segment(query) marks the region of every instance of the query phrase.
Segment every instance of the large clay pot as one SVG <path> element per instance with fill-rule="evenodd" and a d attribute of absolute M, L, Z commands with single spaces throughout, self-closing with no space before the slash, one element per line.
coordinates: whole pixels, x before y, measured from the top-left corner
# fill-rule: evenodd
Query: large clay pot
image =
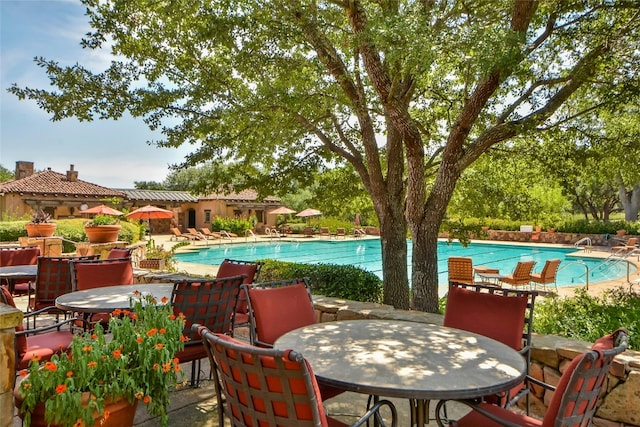
<path fill-rule="evenodd" d="M 53 236 L 57 227 L 57 223 L 26 223 L 25 226 L 27 233 L 28 237 L 49 237 Z"/>
<path fill-rule="evenodd" d="M 105 406 L 105 411 L 108 411 L 109 417 L 105 418 L 100 414 L 95 416 L 96 426 L 105 427 L 124 427 L 133 426 L 138 400 L 131 404 L 125 399 L 121 399 L 114 402 L 108 402 Z M 40 403 L 35 406 L 34 410 L 31 414 L 31 427 L 60 427 L 55 424 L 48 424 L 45 420 L 45 403 Z M 15 406 L 20 410 L 23 400 L 17 386 L 14 390 Z M 88 399 L 90 393 L 84 393 L 83 399 Z M 25 415 L 19 410 L 20 419 Z"/>
<path fill-rule="evenodd" d="M 85 226 L 85 232 L 87 236 L 90 243 L 105 243 L 116 242 L 118 239 L 118 235 L 122 225 L 100 225 L 98 226 Z"/>

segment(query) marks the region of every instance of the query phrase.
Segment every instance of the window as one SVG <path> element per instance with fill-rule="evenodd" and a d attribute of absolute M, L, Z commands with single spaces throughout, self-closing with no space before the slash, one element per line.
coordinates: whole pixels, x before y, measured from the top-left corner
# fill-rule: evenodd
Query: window
<path fill-rule="evenodd" d="M 211 210 L 205 210 L 204 213 L 204 222 L 206 223 L 210 223 L 211 221 Z"/>

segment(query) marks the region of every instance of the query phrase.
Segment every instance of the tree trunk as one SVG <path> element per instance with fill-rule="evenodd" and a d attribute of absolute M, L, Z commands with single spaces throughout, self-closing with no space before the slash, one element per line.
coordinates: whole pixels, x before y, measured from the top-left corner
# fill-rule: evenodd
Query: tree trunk
<path fill-rule="evenodd" d="M 412 260 L 412 305 L 414 309 L 434 313 L 439 312 L 438 277 L 438 267 L 437 246 L 438 226 L 441 221 L 427 221 L 418 233 L 413 233 Z M 435 216 L 430 211 L 429 217 Z"/>
<path fill-rule="evenodd" d="M 407 255 L 406 225 L 401 213 L 401 218 L 394 219 L 390 218 L 381 222 L 381 238 L 382 260 L 383 276 L 384 298 L 383 302 L 399 309 L 410 309 L 409 297 L 410 293 L 408 282 Z"/>
<path fill-rule="evenodd" d="M 640 182 L 634 186 L 632 190 L 628 191 L 622 186 L 619 187 L 619 198 L 625 213 L 625 221 L 635 221 L 638 219 L 638 215 L 640 211 Z"/>

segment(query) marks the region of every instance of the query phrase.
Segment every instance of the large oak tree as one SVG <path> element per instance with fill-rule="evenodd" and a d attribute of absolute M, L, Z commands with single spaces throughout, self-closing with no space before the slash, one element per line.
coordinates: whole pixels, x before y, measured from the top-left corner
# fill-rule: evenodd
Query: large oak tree
<path fill-rule="evenodd" d="M 634 92 L 637 77 L 640 4 L 633 1 L 587 0 L 192 0 L 85 0 L 93 31 L 82 41 L 89 50 L 109 46 L 118 57 L 107 70 L 89 70 L 80 65 L 64 66 L 41 57 L 35 60 L 48 72 L 55 91 L 13 86 L 14 94 L 35 100 L 56 119 L 74 116 L 82 120 L 120 116 L 125 112 L 145 119 L 152 128 L 163 127 L 165 139 L 159 145 L 195 144 L 184 164 L 237 161 L 248 177 L 243 186 L 267 181 L 286 185 L 288 174 L 299 174 L 324 162 L 350 162 L 373 201 L 381 227 L 384 301 L 397 307 L 437 312 L 437 232 L 461 172 L 492 146 L 552 125 L 577 113 L 561 108 L 568 99 L 606 88 L 612 100 L 624 91 Z M 410 231 L 413 248 L 410 292 L 407 265 L 407 235 Z"/>

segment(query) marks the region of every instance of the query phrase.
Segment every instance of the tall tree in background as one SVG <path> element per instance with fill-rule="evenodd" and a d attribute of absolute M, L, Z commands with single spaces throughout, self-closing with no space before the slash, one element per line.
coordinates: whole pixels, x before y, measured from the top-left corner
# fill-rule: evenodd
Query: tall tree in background
<path fill-rule="evenodd" d="M 578 113 L 561 108 L 569 98 L 606 90 L 612 103 L 619 95 L 637 93 L 639 3 L 628 1 L 577 0 L 555 1 L 513 0 L 509 1 L 399 0 L 370 2 L 359 0 L 173 0 L 169 1 L 85 0 L 93 30 L 82 43 L 93 50 L 108 44 L 117 58 L 107 70 L 94 72 L 79 65 L 66 67 L 40 57 L 35 60 L 49 74 L 56 91 L 11 87 L 17 97 L 34 99 L 57 120 L 73 116 L 85 121 L 98 117 L 120 117 L 126 109 L 135 117 L 143 117 L 152 129 L 162 127 L 166 139 L 157 143 L 162 146 L 194 145 L 194 152 L 185 160 L 188 165 L 210 160 L 222 164 L 235 160 L 248 176 L 244 184 L 259 182 L 286 185 L 291 177 L 304 178 L 305 172 L 337 157 L 351 164 L 371 197 L 381 228 L 384 302 L 400 308 L 413 308 L 434 312 L 438 311 L 437 234 L 461 172 L 491 147 L 516 136 L 549 127 Z M 412 294 L 408 284 L 406 231 L 412 235 Z"/>

